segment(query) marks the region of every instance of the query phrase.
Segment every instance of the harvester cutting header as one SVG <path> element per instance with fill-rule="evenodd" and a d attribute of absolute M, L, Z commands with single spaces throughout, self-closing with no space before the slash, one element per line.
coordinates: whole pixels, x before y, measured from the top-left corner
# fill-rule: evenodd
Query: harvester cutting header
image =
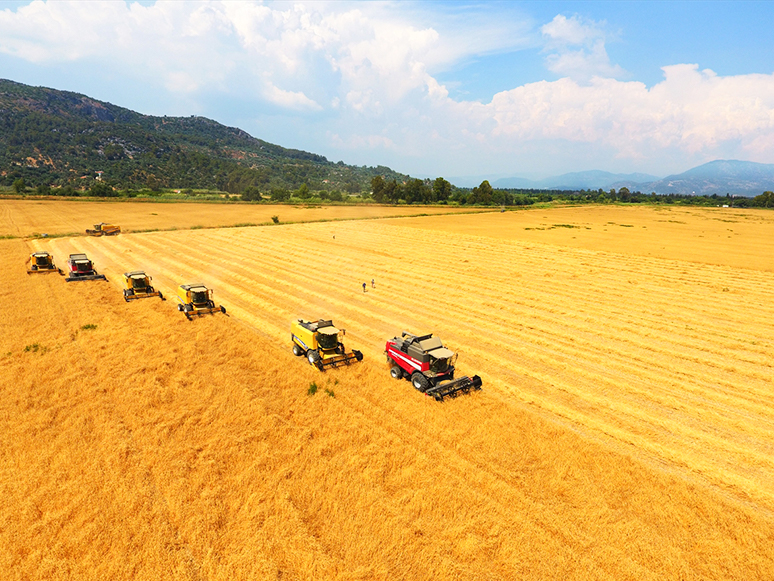
<path fill-rule="evenodd" d="M 481 389 L 482 382 L 480 376 L 454 378 L 455 366 L 457 354 L 444 347 L 440 339 L 429 334 L 419 336 L 404 331 L 401 336 L 387 341 L 385 351 L 390 369 L 391 376 L 396 379 L 406 378 L 410 380 L 414 388 L 441 401 L 448 396 L 455 397 L 460 393 L 467 393 L 474 389 Z"/>
<path fill-rule="evenodd" d="M 305 355 L 309 363 L 322 371 L 327 367 L 336 367 L 340 365 L 348 365 L 353 361 L 362 361 L 363 357 L 362 352 L 355 350 L 348 354 L 341 339 L 345 334 L 345 330 L 336 328 L 331 320 L 320 320 L 312 322 L 299 319 L 291 324 L 291 337 L 293 353 L 297 356 Z"/>

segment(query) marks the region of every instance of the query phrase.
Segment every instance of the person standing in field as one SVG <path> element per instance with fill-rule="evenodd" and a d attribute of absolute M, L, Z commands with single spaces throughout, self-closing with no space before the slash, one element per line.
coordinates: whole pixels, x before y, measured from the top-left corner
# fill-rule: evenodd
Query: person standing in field
<path fill-rule="evenodd" d="M 367 284 L 365 282 L 361 285 L 363 286 L 363 290 L 364 294 L 366 292 L 366 288 Z"/>
<path fill-rule="evenodd" d="M 371 281 L 371 285 L 375 290 L 375 279 L 372 279 Z"/>

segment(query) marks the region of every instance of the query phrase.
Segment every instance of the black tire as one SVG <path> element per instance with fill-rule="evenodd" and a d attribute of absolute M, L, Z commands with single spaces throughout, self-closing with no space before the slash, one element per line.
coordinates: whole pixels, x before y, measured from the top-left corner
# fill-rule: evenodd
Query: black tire
<path fill-rule="evenodd" d="M 38 270 L 38 266 L 36 265 L 31 265 L 31 270 L 36 271 L 34 270 Z"/>
<path fill-rule="evenodd" d="M 184 311 L 184 308 L 182 304 L 178 304 L 177 307 L 178 311 Z"/>
<path fill-rule="evenodd" d="M 208 308 L 214 309 L 215 307 L 215 305 L 213 301 L 211 299 L 207 304 Z"/>
<path fill-rule="evenodd" d="M 292 347 L 292 351 L 295 356 L 301 356 L 304 354 L 304 350 L 294 342 Z"/>
<path fill-rule="evenodd" d="M 320 359 L 320 356 L 318 352 L 314 350 L 309 350 L 306 355 L 307 359 L 310 364 L 310 365 L 317 366 L 318 363 Z"/>
<path fill-rule="evenodd" d="M 187 314 L 192 312 L 193 310 L 193 306 L 190 304 L 187 304 L 183 305 L 183 311 Z"/>
<path fill-rule="evenodd" d="M 423 393 L 425 393 L 430 386 L 428 379 L 420 372 L 414 372 L 411 376 L 411 382 L 415 389 Z"/>
<path fill-rule="evenodd" d="M 397 366 L 393 366 L 390 370 L 390 374 L 392 378 L 398 380 L 402 379 L 403 375 L 403 371 Z"/>

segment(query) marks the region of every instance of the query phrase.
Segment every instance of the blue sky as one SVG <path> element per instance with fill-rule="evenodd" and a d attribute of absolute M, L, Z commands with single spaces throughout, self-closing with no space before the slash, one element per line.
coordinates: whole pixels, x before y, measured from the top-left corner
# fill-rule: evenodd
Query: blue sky
<path fill-rule="evenodd" d="M 33 2 L 0 0 L 0 76 L 24 83 L 74 91 L 151 115 L 203 115 L 276 144 L 307 150 L 355 165 L 384 165 L 418 176 L 540 177 L 590 169 L 666 176 L 715 159 L 740 159 L 774 164 L 774 2 L 335 2 L 171 1 L 151 2 L 40 0 Z"/>

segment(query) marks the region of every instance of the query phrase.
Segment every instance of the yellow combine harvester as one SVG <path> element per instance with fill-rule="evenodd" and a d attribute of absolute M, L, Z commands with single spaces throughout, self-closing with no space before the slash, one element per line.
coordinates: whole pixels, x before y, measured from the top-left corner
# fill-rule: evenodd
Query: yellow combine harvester
<path fill-rule="evenodd" d="M 362 361 L 363 357 L 362 352 L 355 350 L 347 354 L 341 338 L 345 334 L 345 330 L 340 330 L 335 327 L 331 320 L 320 320 L 313 322 L 300 319 L 291 323 L 291 336 L 293 353 L 297 356 L 305 355 L 309 363 L 322 371 L 327 367 L 336 367 L 342 364 L 348 365 L 353 361 Z"/>
<path fill-rule="evenodd" d="M 123 274 L 125 287 L 123 291 L 125 301 L 129 302 L 136 299 L 153 297 L 158 296 L 161 300 L 165 300 L 161 292 L 154 289 L 151 283 L 152 277 L 148 276 L 144 271 L 132 271 Z"/>
<path fill-rule="evenodd" d="M 121 227 L 116 225 L 106 223 L 102 222 L 104 223 L 95 224 L 93 229 L 87 229 L 86 233 L 91 236 L 110 236 L 117 235 L 121 233 Z"/>
<path fill-rule="evenodd" d="M 178 303 L 178 310 L 184 313 L 189 320 L 191 320 L 192 315 L 200 315 L 214 313 L 218 311 L 226 314 L 226 308 L 221 305 L 217 307 L 212 299 L 213 290 L 200 283 L 186 284 L 180 285 L 177 292 Z"/>
<path fill-rule="evenodd" d="M 52 255 L 47 252 L 36 252 L 31 254 L 27 261 L 28 266 L 27 274 L 40 273 L 52 273 L 54 272 L 63 275 L 63 271 L 55 266 Z"/>

